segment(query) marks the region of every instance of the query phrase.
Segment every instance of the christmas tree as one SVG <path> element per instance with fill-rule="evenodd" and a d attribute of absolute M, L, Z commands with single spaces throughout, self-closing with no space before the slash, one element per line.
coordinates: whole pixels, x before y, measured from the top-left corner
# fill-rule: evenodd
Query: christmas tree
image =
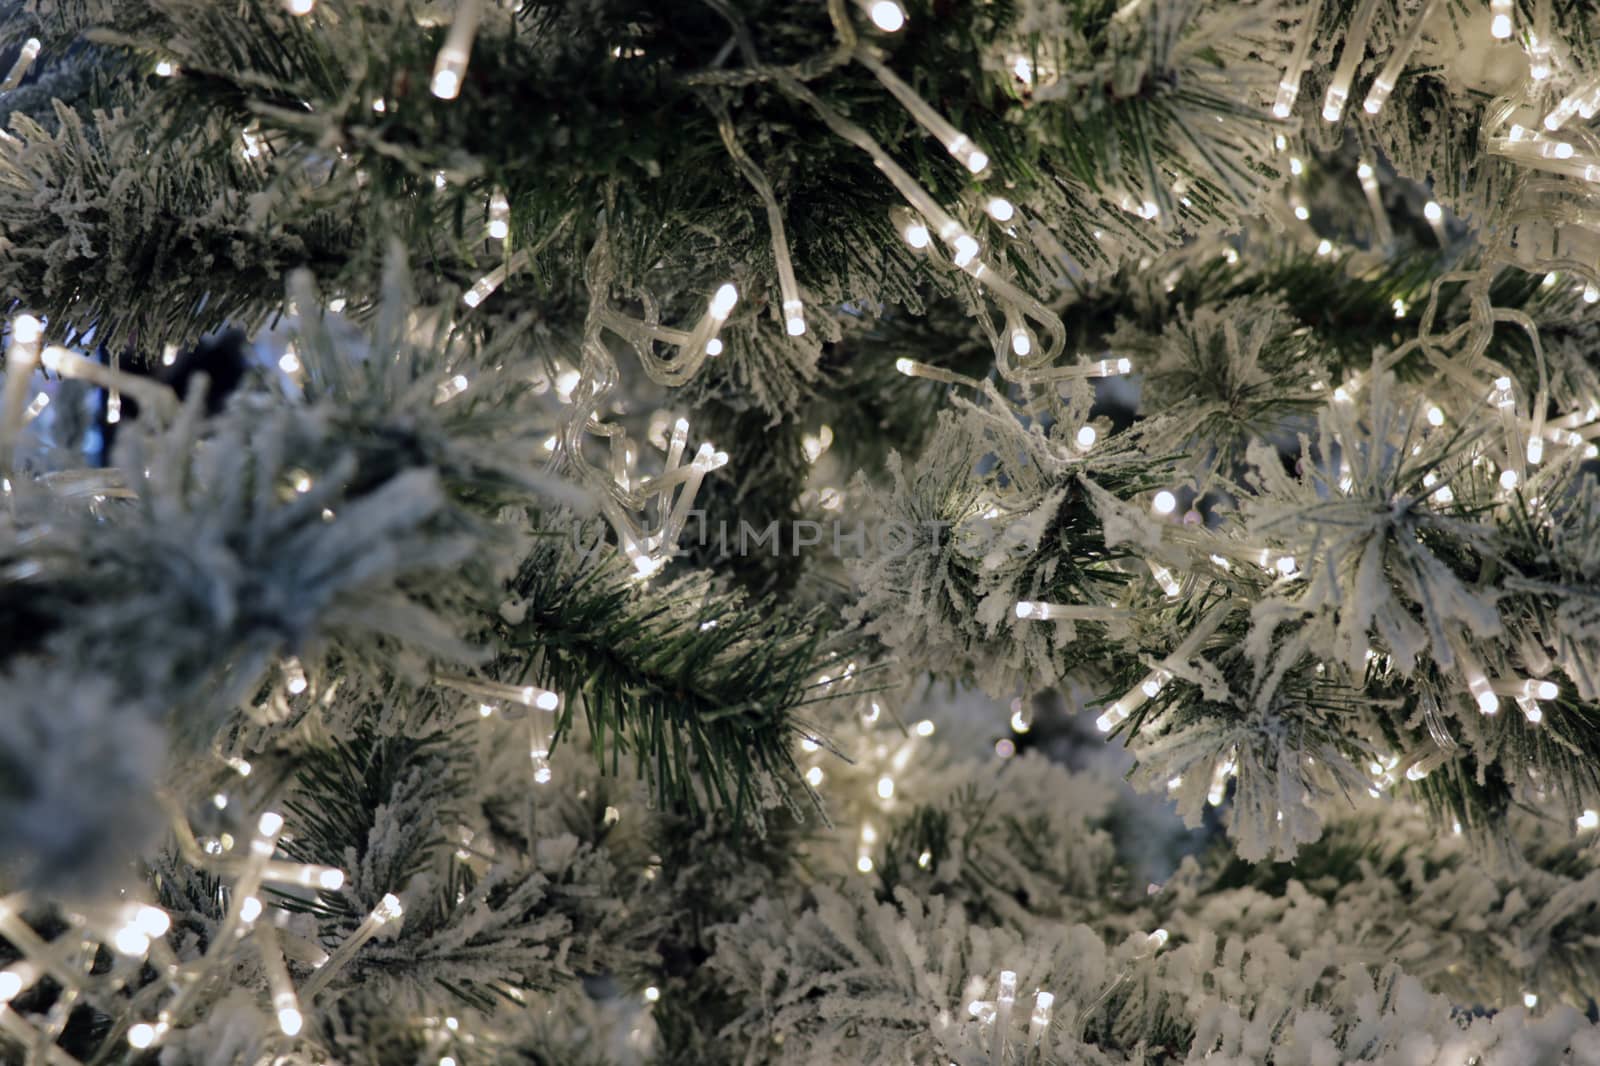
<path fill-rule="evenodd" d="M 6 298 L 0 451 L 0 1061 L 33 1064 L 1018 1064 L 1600 1063 L 1600 273 L 1600 8 L 1575 0 L 14 0 L 0 5 L 0 288 Z"/>

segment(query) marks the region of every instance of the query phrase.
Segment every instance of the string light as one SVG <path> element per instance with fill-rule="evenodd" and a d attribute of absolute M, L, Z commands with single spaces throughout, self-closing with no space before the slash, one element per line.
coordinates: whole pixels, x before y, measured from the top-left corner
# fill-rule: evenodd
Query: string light
<path fill-rule="evenodd" d="M 1056 604 L 1039 601 L 1019 601 L 1015 606 L 1015 614 L 1018 619 L 1047 620 L 1086 620 L 1104 621 L 1125 617 L 1127 612 L 1118 608 L 1089 605 L 1070 605 Z"/>
<path fill-rule="evenodd" d="M 482 0 L 458 0 L 450 30 L 437 56 L 430 88 L 434 96 L 446 100 L 457 99 L 466 70 L 481 11 Z"/>
<path fill-rule="evenodd" d="M 1297 98 L 1306 63 L 1315 35 L 1321 12 L 1322 0 L 1312 0 L 1305 9 L 1304 16 L 1290 61 L 1280 81 L 1272 112 L 1277 119 L 1288 119 Z"/>
<path fill-rule="evenodd" d="M 42 48 L 40 39 L 30 37 L 24 42 L 14 63 L 3 82 L 0 82 L 0 92 L 7 92 L 16 88 L 27 74 Z"/>
<path fill-rule="evenodd" d="M 300 16 L 305 16 L 310 14 L 313 10 L 315 6 L 315 0 L 286 0 L 285 5 L 286 9 L 291 15 Z"/>
<path fill-rule="evenodd" d="M 1412 21 L 1405 34 L 1392 46 L 1388 60 L 1375 79 L 1363 104 L 1363 110 L 1370 115 L 1377 115 L 1389 98 L 1406 64 L 1421 38 L 1422 32 L 1431 19 L 1437 0 L 1426 0 Z"/>
<path fill-rule="evenodd" d="M 1491 36 L 1497 40 L 1508 40 L 1513 34 L 1513 0 L 1490 0 L 1491 21 L 1490 30 Z"/>
<path fill-rule="evenodd" d="M 870 6 L 868 13 L 871 21 L 880 30 L 887 33 L 899 32 L 906 22 L 905 13 L 901 6 L 893 0 L 875 0 Z"/>
<path fill-rule="evenodd" d="M 1154 496 L 1151 503 L 1151 508 L 1154 513 L 1164 516 L 1170 515 L 1175 511 L 1177 504 L 1176 496 L 1168 490 L 1160 490 Z"/>
<path fill-rule="evenodd" d="M 951 156 L 961 163 L 975 176 L 988 168 L 989 157 L 919 96 L 874 56 L 859 48 L 854 54 L 855 58 L 870 70 L 921 126 L 942 143 Z"/>
<path fill-rule="evenodd" d="M 302 994 L 306 1000 L 312 1000 L 320 991 L 355 955 L 366 942 L 376 935 L 387 925 L 402 918 L 404 913 L 403 907 L 398 897 L 392 894 L 385 894 L 375 908 L 350 936 L 333 951 L 323 965 L 314 971 L 303 987 Z"/>
<path fill-rule="evenodd" d="M 1338 122 L 1342 116 L 1357 67 L 1366 50 L 1368 35 L 1376 6 L 1376 0 L 1361 0 L 1348 24 L 1339 62 L 1325 95 L 1322 116 L 1329 123 Z"/>
<path fill-rule="evenodd" d="M 509 204 L 505 193 L 499 189 L 495 189 L 490 196 L 487 229 L 488 238 L 495 240 L 506 240 L 510 234 L 509 217 Z"/>

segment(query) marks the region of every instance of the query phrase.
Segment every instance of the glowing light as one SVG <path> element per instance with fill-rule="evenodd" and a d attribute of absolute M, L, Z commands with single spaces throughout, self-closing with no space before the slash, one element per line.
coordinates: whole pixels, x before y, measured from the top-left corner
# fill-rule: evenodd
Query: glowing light
<path fill-rule="evenodd" d="M 280 1031 L 287 1036 L 295 1036 L 301 1031 L 303 1024 L 303 1018 L 299 1010 L 291 1007 L 287 1007 L 277 1011 L 277 1018 Z"/>
<path fill-rule="evenodd" d="M 1015 211 L 1014 207 L 1007 199 L 1000 197 L 994 197 L 989 200 L 986 206 L 987 213 L 995 220 L 1003 223 L 1009 221 L 1014 217 Z"/>
<path fill-rule="evenodd" d="M 650 986 L 645 989 L 643 994 L 646 1001 L 652 1003 L 657 1002 L 660 997 L 660 992 L 658 988 L 654 986 Z"/>
<path fill-rule="evenodd" d="M 1076 436 L 1076 441 L 1079 447 L 1085 449 L 1091 448 L 1096 442 L 1097 438 L 1097 432 L 1093 426 L 1085 425 L 1078 430 Z"/>
<path fill-rule="evenodd" d="M 1317 254 L 1320 256 L 1329 256 L 1334 248 L 1330 240 L 1324 239 L 1319 241 L 1317 248 Z"/>
<path fill-rule="evenodd" d="M 1441 408 L 1431 405 L 1426 414 L 1427 421 L 1431 426 L 1438 427 L 1443 426 L 1445 422 L 1445 415 Z"/>
<path fill-rule="evenodd" d="M 162 60 L 157 62 L 154 71 L 157 76 L 164 77 L 174 77 L 177 71 L 177 67 L 171 62 L 167 60 Z"/>
<path fill-rule="evenodd" d="M 147 1023 L 140 1023 L 131 1027 L 128 1032 L 127 1037 L 129 1044 L 136 1049 L 145 1049 L 151 1047 L 157 1037 L 155 1027 Z"/>
<path fill-rule="evenodd" d="M 268 811 L 262 814 L 258 821 L 258 832 L 265 837 L 274 837 L 281 831 L 284 821 L 280 814 Z"/>
<path fill-rule="evenodd" d="M 706 351 L 708 355 L 714 357 L 720 355 L 723 350 L 723 342 L 718 338 L 711 338 L 706 345 Z"/>
<path fill-rule="evenodd" d="M 1012 351 L 1019 356 L 1026 356 L 1030 354 L 1032 349 L 1032 341 L 1027 331 L 1021 328 L 1013 329 L 1011 340 Z"/>
<path fill-rule="evenodd" d="M 158 938 L 165 935 L 170 928 L 171 924 L 170 916 L 162 909 L 148 905 L 140 905 L 136 913 L 134 923 L 140 932 L 151 938 Z"/>
<path fill-rule="evenodd" d="M 113 938 L 113 945 L 119 953 L 132 957 L 141 957 L 149 950 L 150 940 L 136 925 L 131 924 L 118 929 Z"/>
<path fill-rule="evenodd" d="M 858 871 L 864 874 L 871 873 L 874 868 L 873 860 L 868 855 L 863 855 L 858 858 L 857 865 Z"/>
<path fill-rule="evenodd" d="M 732 283 L 724 283 L 717 290 L 709 304 L 708 313 L 714 318 L 720 321 L 725 320 L 731 313 L 738 300 L 737 290 Z"/>
<path fill-rule="evenodd" d="M 931 236 L 927 227 L 920 223 L 913 223 L 904 230 L 904 238 L 913 249 L 924 249 L 931 243 Z"/>
<path fill-rule="evenodd" d="M 0 1004 L 7 1003 L 16 997 L 22 990 L 24 982 L 21 975 L 11 970 L 0 971 Z"/>
<path fill-rule="evenodd" d="M 1437 202 L 1430 200 L 1424 205 L 1424 213 L 1425 219 L 1431 223 L 1437 223 L 1441 221 L 1443 216 L 1442 208 Z"/>
<path fill-rule="evenodd" d="M 1177 505 L 1176 497 L 1170 491 L 1162 490 L 1155 494 L 1152 500 L 1151 507 L 1156 514 L 1165 516 L 1173 513 Z"/>
<path fill-rule="evenodd" d="M 315 0 L 286 0 L 286 8 L 290 14 L 297 16 L 304 16 L 310 14 L 315 5 Z"/>
<path fill-rule="evenodd" d="M 433 94 L 440 99 L 451 100 L 458 96 L 460 87 L 461 77 L 455 70 L 447 68 L 438 70 L 434 73 L 430 88 Z"/>
<path fill-rule="evenodd" d="M 879 778 L 877 783 L 876 790 L 879 797 L 884 800 L 892 799 L 894 792 L 894 782 L 892 778 L 886 775 Z"/>
<path fill-rule="evenodd" d="M 1600 811 L 1586 809 L 1576 820 L 1577 827 L 1581 830 L 1593 830 L 1600 827 Z"/>
<path fill-rule="evenodd" d="M 1510 38 L 1512 34 L 1512 25 L 1511 18 L 1504 14 L 1498 14 L 1493 17 L 1490 28 L 1491 36 L 1498 40 L 1504 40 Z"/>
<path fill-rule="evenodd" d="M 509 235 L 509 205 L 505 194 L 497 189 L 491 196 L 489 208 L 489 216 L 487 231 L 489 238 L 496 240 L 505 240 Z"/>
<path fill-rule="evenodd" d="M 1498 479 L 1501 487 L 1507 491 L 1515 490 L 1519 482 L 1518 474 L 1514 470 L 1506 469 L 1501 472 Z"/>
<path fill-rule="evenodd" d="M 952 261 L 959 267 L 964 267 L 973 261 L 978 255 L 981 249 L 979 243 L 971 235 L 962 233 L 953 240 L 953 253 Z"/>
<path fill-rule="evenodd" d="M 1538 995 L 1530 992 L 1524 994 L 1523 1001 L 1526 1008 L 1532 1009 L 1537 1006 L 1539 999 Z"/>
<path fill-rule="evenodd" d="M 240 920 L 246 923 L 252 923 L 258 919 L 264 909 L 260 900 L 253 896 L 247 896 L 241 902 L 239 914 Z"/>
<path fill-rule="evenodd" d="M 823 782 L 825 776 L 823 770 L 819 767 L 812 767 L 806 773 L 805 778 L 809 785 L 814 788 L 820 786 Z"/>
<path fill-rule="evenodd" d="M 935 731 L 935 725 L 931 720 L 923 719 L 916 724 L 915 730 L 918 735 L 925 737 L 933 735 Z"/>
<path fill-rule="evenodd" d="M 12 320 L 11 340 L 17 345 L 32 345 L 39 341 L 43 332 L 43 322 L 31 314 L 20 314 Z"/>
<path fill-rule="evenodd" d="M 892 0 L 876 0 L 869 9 L 869 16 L 874 25 L 880 30 L 887 33 L 893 33 L 902 29 L 906 21 L 904 12 L 900 5 Z"/>
<path fill-rule="evenodd" d="M 912 360 L 908 358 L 902 357 L 896 359 L 895 364 L 896 370 L 903 375 L 910 376 L 914 375 L 914 364 Z"/>

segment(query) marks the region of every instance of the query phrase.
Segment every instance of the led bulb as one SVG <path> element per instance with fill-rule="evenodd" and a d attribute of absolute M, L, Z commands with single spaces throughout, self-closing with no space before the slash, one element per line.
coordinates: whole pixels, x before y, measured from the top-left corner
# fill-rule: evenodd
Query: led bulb
<path fill-rule="evenodd" d="M 869 16 L 874 25 L 880 30 L 887 33 L 893 33 L 902 29 L 906 21 L 904 10 L 893 0 L 875 0 L 869 9 Z"/>
<path fill-rule="evenodd" d="M 904 236 L 908 244 L 915 249 L 924 249 L 931 243 L 931 236 L 927 227 L 920 223 L 913 223 L 905 229 Z"/>
<path fill-rule="evenodd" d="M 1083 449 L 1089 449 L 1096 443 L 1097 437 L 1097 432 L 1093 426 L 1085 425 L 1078 430 L 1076 436 L 1076 441 L 1079 447 Z"/>
<path fill-rule="evenodd" d="M 1009 221 L 1014 217 L 1015 211 L 1014 207 L 1007 199 L 1000 197 L 994 197 L 987 202 L 986 209 L 988 214 L 997 221 L 1003 223 Z"/>
<path fill-rule="evenodd" d="M 295 1036 L 300 1032 L 303 1024 L 303 1018 L 299 1010 L 294 1008 L 283 1008 L 276 1013 L 280 1030 L 284 1035 Z"/>
<path fill-rule="evenodd" d="M 291 15 L 300 16 L 304 16 L 310 14 L 315 5 L 315 0 L 286 0 L 286 9 Z"/>
<path fill-rule="evenodd" d="M 436 71 L 433 76 L 430 88 L 434 96 L 446 100 L 454 100 L 459 94 L 461 76 L 456 70 L 446 67 Z"/>
<path fill-rule="evenodd" d="M 171 921 L 169 915 L 163 910 L 157 907 L 146 905 L 141 905 L 136 912 L 134 923 L 139 930 L 150 938 L 158 938 L 165 935 L 171 927 Z"/>
<path fill-rule="evenodd" d="M 806 325 L 803 315 L 803 302 L 796 300 L 784 302 L 783 307 L 786 323 L 786 330 L 789 336 L 800 336 L 806 332 Z"/>
<path fill-rule="evenodd" d="M 1443 216 L 1442 208 L 1437 202 L 1430 200 L 1424 205 L 1424 213 L 1425 219 L 1431 223 L 1437 223 L 1441 221 Z"/>
<path fill-rule="evenodd" d="M 732 283 L 724 283 L 717 290 L 710 302 L 708 312 L 714 318 L 719 320 L 726 320 L 731 313 L 738 300 L 737 290 Z"/>
<path fill-rule="evenodd" d="M 1161 490 L 1153 497 L 1151 506 L 1153 511 L 1159 515 L 1169 515 L 1173 513 L 1177 505 L 1176 497 L 1170 491 Z"/>
<path fill-rule="evenodd" d="M 12 320 L 11 329 L 11 340 L 17 345 L 32 345 L 39 341 L 43 332 L 43 323 L 33 315 L 27 314 L 21 314 Z"/>

